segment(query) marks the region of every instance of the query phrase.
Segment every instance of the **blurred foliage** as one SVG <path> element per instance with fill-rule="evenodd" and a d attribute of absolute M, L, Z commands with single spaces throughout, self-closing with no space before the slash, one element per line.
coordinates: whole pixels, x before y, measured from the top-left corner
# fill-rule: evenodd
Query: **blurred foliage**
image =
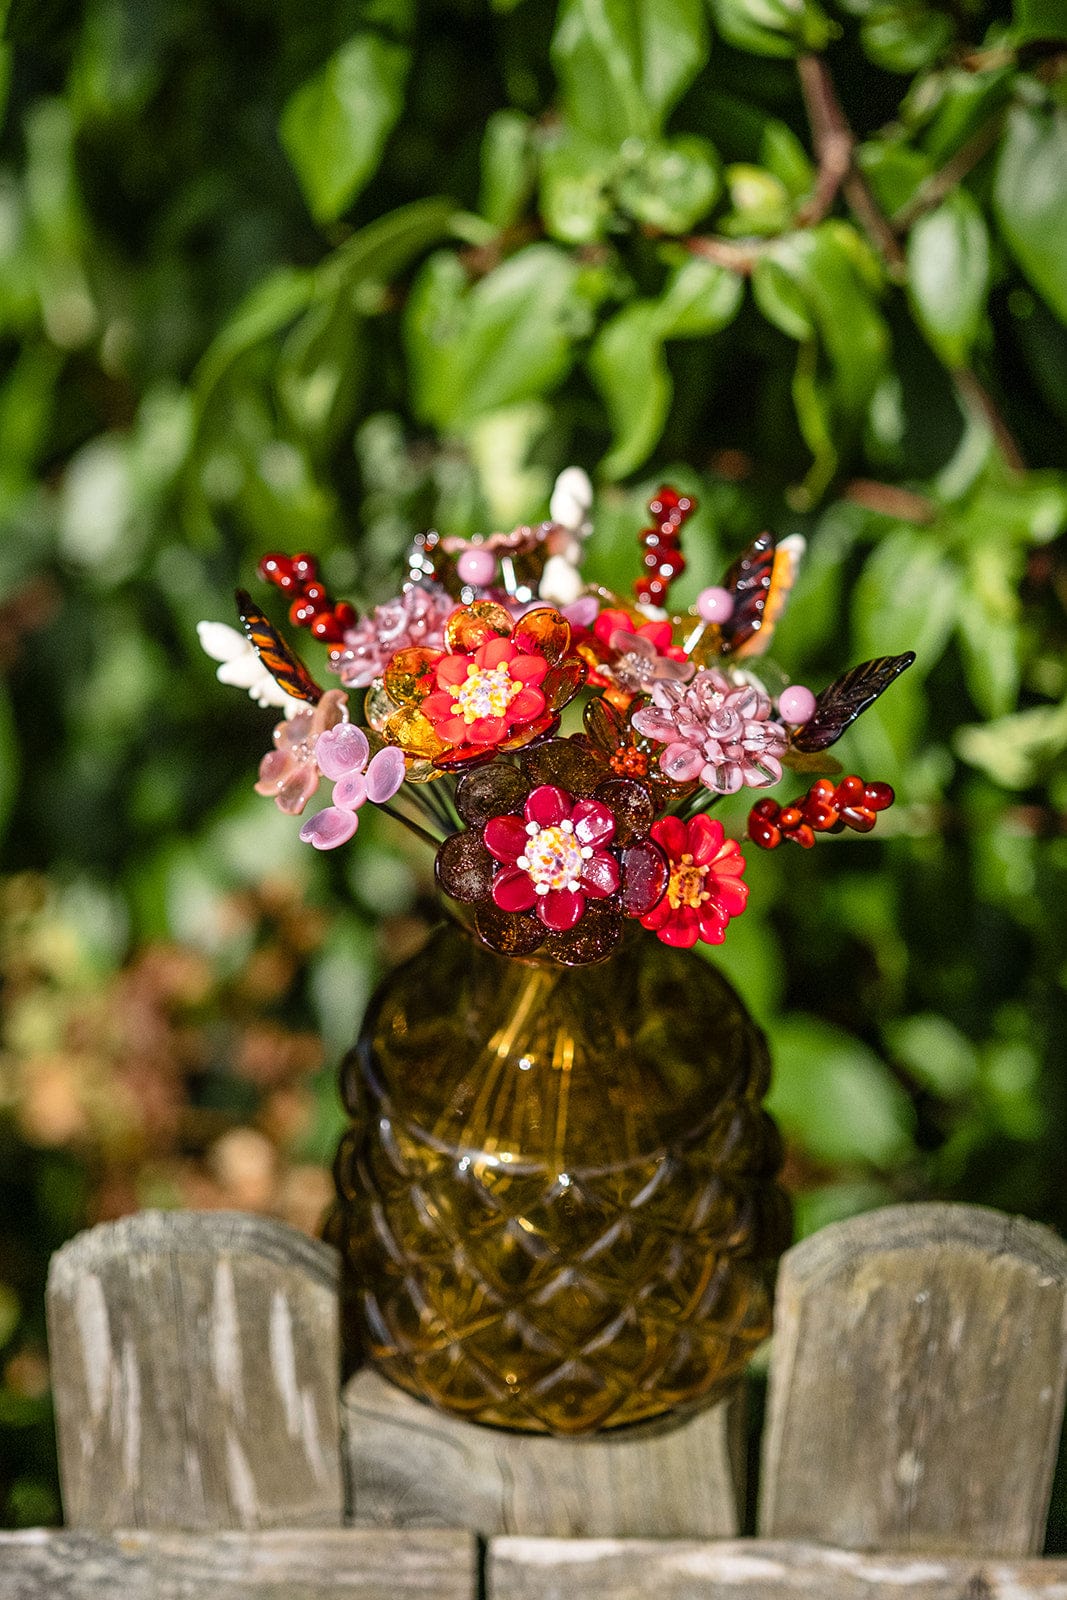
<path fill-rule="evenodd" d="M 628 590 L 647 491 L 665 477 L 699 496 L 683 605 L 764 525 L 808 536 L 810 552 L 775 651 L 794 678 L 817 686 L 863 656 L 915 648 L 919 664 L 848 736 L 847 767 L 893 783 L 901 797 L 873 840 L 751 856 L 752 908 L 733 926 L 721 959 L 770 1033 L 801 1229 L 890 1199 L 937 1195 L 979 1200 L 1067 1225 L 1062 1173 L 1067 801 L 1067 8 L 1053 0 L 324 0 L 11 0 L 0 67 L 0 807 L 8 872 L 0 894 L 0 1515 L 19 1523 L 56 1515 L 41 1301 L 47 1254 L 79 1225 L 143 1204 L 245 1205 L 315 1226 L 338 1122 L 331 1075 L 382 964 L 409 949 L 432 914 L 427 858 L 376 820 L 340 858 L 310 858 L 291 823 L 249 793 L 272 719 L 215 681 L 195 639 L 199 617 L 230 618 L 229 595 L 266 547 L 315 551 L 333 589 L 366 604 L 392 593 L 407 540 L 428 525 L 463 534 L 544 515 L 553 473 L 575 460 L 600 486 L 591 575 Z"/>

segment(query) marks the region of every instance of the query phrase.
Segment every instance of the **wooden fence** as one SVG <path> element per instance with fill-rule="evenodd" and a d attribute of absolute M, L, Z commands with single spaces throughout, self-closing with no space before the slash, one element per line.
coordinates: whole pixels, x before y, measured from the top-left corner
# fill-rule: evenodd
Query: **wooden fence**
<path fill-rule="evenodd" d="M 176 1600 L 209 1595 L 224 1600 L 415 1600 L 621 1600 L 654 1594 L 668 1600 L 1067 1600 L 1067 1561 L 1040 1559 L 1067 1380 L 1067 1246 L 1039 1226 L 973 1207 L 919 1205 L 886 1209 L 827 1229 L 788 1252 L 781 1269 L 759 1487 L 759 1538 L 740 1539 L 742 1417 L 737 1401 L 677 1422 L 573 1441 L 510 1435 L 441 1416 L 361 1370 L 340 1390 L 337 1255 L 281 1225 L 238 1214 L 143 1214 L 78 1236 L 53 1259 L 48 1310 L 66 1527 L 0 1536 L 1 1600 Z"/>

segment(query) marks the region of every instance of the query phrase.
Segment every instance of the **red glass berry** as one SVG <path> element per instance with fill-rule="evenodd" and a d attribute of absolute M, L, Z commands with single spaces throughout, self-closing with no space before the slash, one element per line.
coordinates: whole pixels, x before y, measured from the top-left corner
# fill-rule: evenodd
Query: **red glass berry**
<path fill-rule="evenodd" d="M 642 576 L 636 580 L 634 587 L 637 599 L 644 603 L 659 606 L 663 604 L 667 594 L 668 586 L 665 581 L 657 577 Z"/>
<path fill-rule="evenodd" d="M 662 549 L 658 553 L 658 564 L 657 568 L 659 575 L 669 581 L 686 570 L 687 562 L 680 550 Z"/>
<path fill-rule="evenodd" d="M 321 612 L 322 606 L 308 600 L 304 595 L 292 601 L 289 611 L 289 617 L 292 624 L 297 627 L 309 627 L 313 620 Z"/>
<path fill-rule="evenodd" d="M 297 553 L 292 558 L 292 566 L 293 574 L 301 584 L 305 585 L 317 578 L 318 572 L 316 559 L 312 555 L 305 553 Z"/>
<path fill-rule="evenodd" d="M 292 561 L 287 555 L 273 551 L 263 556 L 258 565 L 258 574 L 263 581 L 269 582 L 277 585 L 283 575 L 292 576 Z"/>
<path fill-rule="evenodd" d="M 848 775 L 837 784 L 836 797 L 838 804 L 844 806 L 855 805 L 863 800 L 865 786 L 862 779 L 854 775 Z"/>
<path fill-rule="evenodd" d="M 840 820 L 848 827 L 856 832 L 865 833 L 870 832 L 875 826 L 875 814 L 868 809 L 861 807 L 843 807 L 840 813 Z"/>
<path fill-rule="evenodd" d="M 888 784 L 883 782 L 873 782 L 865 786 L 863 793 L 863 803 L 869 809 L 876 812 L 886 809 L 893 804 L 895 797 L 894 789 Z"/>
<path fill-rule="evenodd" d="M 344 629 L 354 626 L 357 619 L 356 609 L 348 601 L 341 601 L 334 606 L 333 613 L 336 622 Z"/>
<path fill-rule="evenodd" d="M 748 819 L 748 836 L 753 843 L 764 849 L 774 849 L 780 844 L 782 836 L 780 828 L 765 816 L 758 815 L 754 807 Z"/>
<path fill-rule="evenodd" d="M 331 613 L 327 612 L 316 616 L 309 627 L 313 637 L 323 642 L 330 643 L 340 643 L 343 638 L 343 630 Z"/>
<path fill-rule="evenodd" d="M 777 821 L 781 809 L 779 803 L 772 798 L 766 797 L 752 806 L 751 815 L 755 815 L 771 821 Z"/>

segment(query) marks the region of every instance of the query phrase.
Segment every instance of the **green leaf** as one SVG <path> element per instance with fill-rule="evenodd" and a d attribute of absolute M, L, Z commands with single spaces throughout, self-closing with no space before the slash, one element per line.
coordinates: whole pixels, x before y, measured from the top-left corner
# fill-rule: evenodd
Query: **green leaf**
<path fill-rule="evenodd" d="M 659 309 L 655 302 L 637 301 L 618 312 L 599 333 L 588 356 L 589 370 L 607 408 L 614 440 L 612 449 L 601 463 L 601 472 L 610 479 L 625 476 L 647 457 L 662 433 L 672 398 L 672 384 L 664 355 Z"/>
<path fill-rule="evenodd" d="M 787 236 L 776 245 L 769 258 L 778 263 L 801 291 L 832 369 L 830 386 L 832 400 L 839 417 L 859 419 L 873 393 L 890 351 L 887 326 L 858 269 L 850 228 L 832 221 L 814 229 Z"/>
<path fill-rule="evenodd" d="M 1049 40 L 1067 40 L 1067 7 L 1062 0 L 1014 0 L 1013 7 L 1014 26 L 1012 31 L 1015 39 L 1020 43 Z"/>
<path fill-rule="evenodd" d="M 541 150 L 540 173 L 540 209 L 547 233 L 568 244 L 587 244 L 601 239 L 605 234 L 612 210 L 609 192 L 618 164 L 617 152 L 562 126 L 546 137 Z"/>
<path fill-rule="evenodd" d="M 345 211 L 375 171 L 387 138 L 401 110 L 410 52 L 404 47 L 368 33 L 354 36 L 330 58 L 320 72 L 300 86 L 285 105 L 280 122 L 280 137 L 299 179 L 313 217 L 320 223 L 333 222 Z"/>
<path fill-rule="evenodd" d="M 894 1020 L 887 1029 L 887 1039 L 893 1055 L 903 1062 L 916 1082 L 945 1099 L 955 1100 L 971 1093 L 977 1084 L 979 1073 L 978 1054 L 969 1040 L 947 1019 L 933 1012 Z"/>
<path fill-rule="evenodd" d="M 751 278 L 754 301 L 764 317 L 788 337 L 798 341 L 814 339 L 816 330 L 804 293 L 794 277 L 781 265 L 770 257 L 762 257 L 757 262 Z"/>
<path fill-rule="evenodd" d="M 997 165 L 994 183 L 994 205 L 1001 231 L 1021 270 L 1063 323 L 1067 321 L 1067 112 L 1060 108 L 1017 105 L 1010 114 Z"/>
<path fill-rule="evenodd" d="M 580 270 L 570 256 L 550 244 L 537 244 L 520 251 L 468 289 L 464 269 L 455 256 L 439 253 L 426 264 L 413 290 L 405 319 L 405 332 L 418 414 L 439 428 L 461 428 L 487 412 L 547 393 L 565 377 L 574 359 L 574 343 L 588 310 L 574 293 Z"/>
<path fill-rule="evenodd" d="M 482 142 L 480 212 L 495 228 L 504 229 L 514 224 L 522 214 L 533 190 L 535 174 L 531 137 L 532 123 L 530 118 L 517 111 L 508 109 L 495 112 L 488 120 Z"/>
<path fill-rule="evenodd" d="M 841 31 L 813 0 L 709 0 L 716 27 L 726 40 L 738 49 L 765 56 L 791 58 L 804 51 L 821 51 Z"/>
<path fill-rule="evenodd" d="M 601 470 L 609 479 L 624 476 L 645 460 L 661 435 L 671 403 L 672 383 L 663 351 L 664 340 L 675 337 L 702 337 L 724 328 L 738 311 L 743 297 L 742 280 L 717 265 L 693 259 L 676 270 L 659 301 L 638 300 L 623 308 L 601 329 L 588 358 L 590 372 L 607 405 L 614 437 L 613 448 L 601 464 Z"/>
<path fill-rule="evenodd" d="M 988 232 L 981 209 L 968 191 L 959 187 L 940 206 L 918 219 L 909 235 L 907 249 L 909 294 L 917 317 L 932 346 L 949 367 L 965 366 L 983 323 L 990 280 L 990 253 Z"/>
<path fill-rule="evenodd" d="M 620 208 L 639 221 L 667 233 L 678 234 L 689 231 L 704 217 L 717 197 L 721 188 L 716 151 L 710 143 L 696 135 L 684 135 L 672 141 L 652 144 L 637 163 L 622 174 L 616 186 L 616 193 Z"/>
<path fill-rule="evenodd" d="M 881 1167 L 895 1167 L 912 1152 L 912 1113 L 910 1103 L 881 1060 L 857 1039 L 841 1030 L 811 1017 L 793 1016 L 779 1022 L 772 1031 L 774 1072 L 767 1106 L 789 1135 L 797 1139 L 813 1158 L 833 1164 L 868 1163 Z"/>
<path fill-rule="evenodd" d="M 962 759 L 986 773 L 994 783 L 1011 790 L 1021 790 L 1031 787 L 1067 748 L 1067 700 L 1058 705 L 1039 706 L 988 723 L 968 725 L 959 729 L 954 744 Z"/>
<path fill-rule="evenodd" d="M 858 655 L 895 653 L 911 649 L 917 653 L 915 673 L 925 677 L 942 655 L 957 621 L 961 574 L 958 565 L 944 556 L 934 532 L 901 526 L 884 536 L 868 558 L 853 594 L 853 619 L 855 650 Z"/>
<path fill-rule="evenodd" d="M 780 234 L 789 226 L 793 211 L 793 200 L 784 184 L 766 169 L 747 163 L 736 163 L 727 167 L 725 175 L 729 194 L 731 210 L 721 222 L 721 231 L 729 235 L 746 237 Z"/>
<path fill-rule="evenodd" d="M 968 690 L 979 710 L 991 719 L 1009 714 L 1016 706 L 1021 676 L 1021 645 L 1019 589 L 1025 568 L 1025 551 L 1000 531 L 970 539 L 966 547 L 967 564 L 959 600 L 959 635 Z"/>
<path fill-rule="evenodd" d="M 930 66 L 945 52 L 952 41 L 954 30 L 950 17 L 913 0 L 891 0 L 888 4 L 875 6 L 864 19 L 861 28 L 861 41 L 866 54 L 875 65 L 892 72 L 911 74 Z"/>
<path fill-rule="evenodd" d="M 600 143 L 614 148 L 632 136 L 651 138 L 659 133 L 669 111 L 706 61 L 707 43 L 702 0 L 562 0 L 551 48 L 568 124 Z"/>

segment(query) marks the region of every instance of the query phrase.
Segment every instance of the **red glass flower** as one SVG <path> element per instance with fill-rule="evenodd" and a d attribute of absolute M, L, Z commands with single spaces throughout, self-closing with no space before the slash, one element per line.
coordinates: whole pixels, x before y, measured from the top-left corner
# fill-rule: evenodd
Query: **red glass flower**
<path fill-rule="evenodd" d="M 669 879 L 665 895 L 653 909 L 641 917 L 642 926 L 655 931 L 661 941 L 671 946 L 690 947 L 699 942 L 722 944 L 730 918 L 744 911 L 749 891 L 742 879 L 746 864 L 736 840 L 725 840 L 722 824 L 700 813 L 686 824 L 676 817 L 666 817 L 652 826 L 651 835 L 664 851 L 669 861 Z"/>
<path fill-rule="evenodd" d="M 644 620 L 619 607 L 607 607 L 599 612 L 591 630 L 586 632 L 579 649 L 588 666 L 588 682 L 605 690 L 608 698 L 623 708 L 637 695 L 649 693 L 657 681 L 685 682 L 693 676 L 695 668 L 682 649 L 673 644 L 673 630 L 669 620 Z"/>
<path fill-rule="evenodd" d="M 570 626 L 553 608 L 535 608 L 516 621 L 495 602 L 478 602 L 454 610 L 445 626 L 445 651 L 413 646 L 396 652 L 385 669 L 384 691 L 395 708 L 384 722 L 383 735 L 410 755 L 446 770 L 522 747 L 554 729 L 560 709 L 572 699 L 585 678 L 584 664 L 570 652 Z"/>
<path fill-rule="evenodd" d="M 627 777 L 603 777 L 603 763 L 579 740 L 555 739 L 521 752 L 518 766 L 500 760 L 469 773 L 456 788 L 456 805 L 468 828 L 447 838 L 437 853 L 436 873 L 439 884 L 451 898 L 473 905 L 476 930 L 487 945 L 508 954 L 528 954 L 540 949 L 564 964 L 575 965 L 603 959 L 617 943 L 626 917 L 642 917 L 658 903 L 667 885 L 667 862 L 662 850 L 647 837 L 656 808 L 646 787 Z"/>

